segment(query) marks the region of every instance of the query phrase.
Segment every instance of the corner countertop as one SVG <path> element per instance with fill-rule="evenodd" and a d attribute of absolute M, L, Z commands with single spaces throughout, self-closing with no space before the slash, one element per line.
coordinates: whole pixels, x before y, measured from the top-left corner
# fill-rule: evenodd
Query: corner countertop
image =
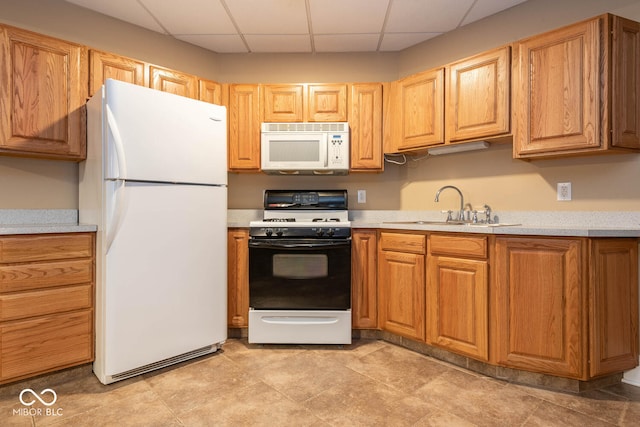
<path fill-rule="evenodd" d="M 445 216 L 439 211 L 349 210 L 349 217 L 353 228 L 369 228 L 425 231 L 456 232 L 483 234 L 579 237 L 640 237 L 640 211 L 512 211 L 494 213 L 497 222 L 510 225 L 502 226 L 476 226 L 433 224 L 417 224 L 412 221 L 443 221 Z M 261 219 L 262 210 L 240 209 L 229 209 L 228 214 L 228 227 L 248 227 L 250 221 Z"/>
<path fill-rule="evenodd" d="M 89 232 L 94 232 L 98 229 L 96 225 L 88 224 L 78 224 L 78 214 L 77 210 L 63 209 L 0 209 L 0 235 L 33 234 L 60 233 Z"/>

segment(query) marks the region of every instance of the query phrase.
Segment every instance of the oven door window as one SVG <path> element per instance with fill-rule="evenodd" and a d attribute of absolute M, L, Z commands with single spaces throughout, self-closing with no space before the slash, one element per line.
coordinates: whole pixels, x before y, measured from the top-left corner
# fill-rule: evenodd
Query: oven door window
<path fill-rule="evenodd" d="M 250 307 L 257 309 L 292 309 L 337 310 L 350 308 L 351 286 L 351 249 L 350 240 L 328 244 L 324 241 L 316 247 L 313 243 L 304 245 L 294 242 L 249 242 L 249 291 Z"/>

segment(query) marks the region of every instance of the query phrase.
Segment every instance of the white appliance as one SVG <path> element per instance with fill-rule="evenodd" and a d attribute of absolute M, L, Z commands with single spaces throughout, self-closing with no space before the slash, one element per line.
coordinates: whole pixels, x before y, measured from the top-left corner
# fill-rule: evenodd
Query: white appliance
<path fill-rule="evenodd" d="M 316 122 L 312 123 L 263 123 L 261 127 L 261 170 L 267 174 L 302 175 L 347 175 L 349 168 L 349 127 L 347 122 L 335 122 L 329 123 Z"/>
<path fill-rule="evenodd" d="M 97 224 L 95 327 L 96 340 L 94 372 L 100 381 L 106 384 L 218 350 L 226 339 L 226 239 L 227 219 L 226 108 L 110 79 L 87 103 L 87 158 L 79 167 L 79 222 Z"/>

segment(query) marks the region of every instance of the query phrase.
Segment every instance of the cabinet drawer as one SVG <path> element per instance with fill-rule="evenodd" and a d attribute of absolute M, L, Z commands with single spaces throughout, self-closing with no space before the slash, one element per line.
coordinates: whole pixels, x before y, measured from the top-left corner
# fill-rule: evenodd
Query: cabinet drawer
<path fill-rule="evenodd" d="M 444 255 L 468 257 L 472 257 L 487 258 L 487 238 L 483 236 L 468 236 L 432 234 L 429 238 L 429 249 L 431 254 L 436 255 Z"/>
<path fill-rule="evenodd" d="M 26 236 L 13 236 L 0 238 L 0 263 L 29 262 L 91 257 L 93 253 L 92 250 L 93 235 L 88 233 L 77 234 Z"/>
<path fill-rule="evenodd" d="M 54 315 L 36 319 L 10 323 L 4 326 L 0 326 L 0 380 L 14 378 L 48 371 L 85 362 L 90 362 L 93 358 L 92 331 L 93 317 L 91 309 L 85 311 Z"/>
<path fill-rule="evenodd" d="M 91 283 L 93 280 L 93 263 L 91 259 L 79 260 L 56 262 L 12 265 L 0 265 L 0 293 L 28 290 L 40 288 L 78 284 L 85 283 Z"/>
<path fill-rule="evenodd" d="M 0 321 L 10 320 L 57 313 L 86 308 L 91 308 L 92 302 L 92 291 L 93 287 L 90 285 L 85 285 L 36 291 L 17 293 L 5 295 L 0 295 Z"/>
<path fill-rule="evenodd" d="M 389 233 L 385 232 L 381 233 L 380 242 L 380 246 L 382 250 L 387 250 L 412 253 L 423 254 L 425 253 L 426 245 L 426 236 L 424 235 L 407 234 L 399 233 Z"/>

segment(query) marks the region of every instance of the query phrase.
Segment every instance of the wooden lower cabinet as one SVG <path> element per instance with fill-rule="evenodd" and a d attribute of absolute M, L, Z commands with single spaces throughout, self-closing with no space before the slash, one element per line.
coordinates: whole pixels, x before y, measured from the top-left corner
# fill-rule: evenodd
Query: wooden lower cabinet
<path fill-rule="evenodd" d="M 633 368 L 638 364 L 638 279 L 637 239 L 608 239 L 500 237 L 496 240 L 495 273 L 495 339 L 497 363 L 505 366 L 584 380 Z"/>
<path fill-rule="evenodd" d="M 94 301 L 95 233 L 70 233 L 66 234 L 21 235 L 0 237 L 0 384 L 92 361 L 94 356 Z"/>
<path fill-rule="evenodd" d="M 377 267 L 377 237 L 376 230 L 353 229 L 352 232 L 352 277 L 351 281 L 352 291 L 352 327 L 355 329 L 373 329 L 377 328 L 377 275 L 376 271 Z"/>
<path fill-rule="evenodd" d="M 228 302 L 227 310 L 228 320 L 228 327 L 233 328 L 244 328 L 248 327 L 249 296 L 249 288 L 248 284 L 249 274 L 249 269 L 248 265 L 249 259 L 248 247 L 249 235 L 249 230 L 246 228 L 231 228 L 228 231 Z"/>
<path fill-rule="evenodd" d="M 426 305 L 427 313 L 426 340 L 428 344 L 434 345 L 481 360 L 487 361 L 489 357 L 488 308 L 488 298 L 489 294 L 487 237 L 482 236 L 444 235 L 431 234 L 429 238 L 427 265 Z"/>
<path fill-rule="evenodd" d="M 379 323 L 381 329 L 417 340 L 425 340 L 425 258 L 426 236 L 410 234 L 381 232 L 379 237 L 378 264 L 378 285 L 379 299 L 378 303 Z"/>

